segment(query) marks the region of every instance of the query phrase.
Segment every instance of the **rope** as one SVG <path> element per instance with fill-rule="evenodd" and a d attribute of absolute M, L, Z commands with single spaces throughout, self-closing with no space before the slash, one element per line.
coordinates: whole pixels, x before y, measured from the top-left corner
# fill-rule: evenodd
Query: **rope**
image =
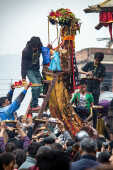
<path fill-rule="evenodd" d="M 57 36 L 57 41 L 59 41 L 59 37 L 58 28 L 58 24 L 56 24 Z"/>
<path fill-rule="evenodd" d="M 58 46 L 60 46 L 60 39 L 61 35 L 61 31 L 60 29 L 58 41 Z"/>
<path fill-rule="evenodd" d="M 57 39 L 57 36 L 51 43 L 52 46 Z"/>
<path fill-rule="evenodd" d="M 49 17 L 48 19 L 48 44 L 50 44 L 50 35 L 49 22 Z"/>

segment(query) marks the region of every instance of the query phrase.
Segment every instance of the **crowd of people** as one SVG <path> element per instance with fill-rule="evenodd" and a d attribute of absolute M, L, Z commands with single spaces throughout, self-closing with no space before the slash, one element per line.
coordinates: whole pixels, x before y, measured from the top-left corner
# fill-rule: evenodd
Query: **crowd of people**
<path fill-rule="evenodd" d="M 106 170 L 113 169 L 113 131 L 111 130 L 109 134 L 109 139 L 95 133 L 92 135 L 86 131 L 82 129 L 76 134 L 74 138 L 71 137 L 69 133 L 65 128 L 63 122 L 57 119 L 52 118 L 47 114 L 43 114 L 41 119 L 33 118 L 29 116 L 29 117 L 22 116 L 18 117 L 16 121 L 5 121 L 1 122 L 0 127 L 0 170 L 42 170 L 54 170 L 58 169 L 75 170 L 87 170 L 87 169 L 91 170 L 106 169 Z"/>
<path fill-rule="evenodd" d="M 46 170 L 66 169 L 67 170 L 96 170 L 100 169 L 105 170 L 103 169 L 109 170 L 113 169 L 113 129 L 109 128 L 109 132 L 106 136 L 98 134 L 98 131 L 92 127 L 92 131 L 89 132 L 89 129 L 85 129 L 85 125 L 73 138 L 69 133 L 67 129 L 65 129 L 64 123 L 60 120 L 56 118 L 51 117 L 51 114 L 43 113 L 39 119 L 30 115 L 22 115 L 18 117 L 16 111 L 20 105 L 30 85 L 28 84 L 17 98 L 16 100 L 12 101 L 12 96 L 14 91 L 14 87 L 12 86 L 6 98 L 0 98 L 0 115 L 1 119 L 0 128 L 0 170 Z M 83 91 L 86 90 L 86 85 L 83 80 L 81 87 L 81 92 L 85 92 Z M 113 102 L 111 94 L 110 107 L 110 111 L 113 112 Z M 101 94 L 100 99 L 106 94 L 108 89 L 107 90 L 102 88 L 103 90 Z M 93 98 L 91 94 L 91 105 L 93 100 Z"/>
<path fill-rule="evenodd" d="M 26 75 L 29 79 L 31 83 L 41 83 L 41 78 L 39 68 L 39 59 L 41 52 L 42 47 L 42 43 L 39 37 L 32 37 L 26 46 L 22 53 L 22 80 L 24 84 L 24 89 L 14 101 L 12 101 L 12 98 L 15 88 L 12 84 L 11 89 L 6 97 L 1 97 L 0 100 L 0 170 L 105 170 L 113 170 L 113 126 L 107 120 L 109 111 L 112 119 L 113 109 L 113 93 L 108 90 L 110 89 L 106 86 L 102 87 L 100 95 L 100 85 L 104 78 L 105 74 L 105 66 L 100 62 L 104 59 L 104 54 L 100 52 L 94 54 L 94 61 L 88 63 L 80 70 L 81 74 L 84 74 L 90 78 L 81 79 L 79 89 L 75 92 L 69 104 L 74 104 L 75 112 L 80 118 L 84 124 L 80 131 L 73 136 L 68 132 L 63 121 L 52 117 L 51 114 L 43 113 L 39 119 L 31 114 L 18 116 L 16 112 L 24 98 L 30 85 L 26 83 Z M 35 85 L 32 89 L 32 99 L 30 107 L 32 111 L 36 111 L 39 107 L 38 99 L 40 94 L 40 87 Z M 97 126 L 98 110 L 93 108 L 100 108 L 97 106 L 101 106 L 102 118 L 104 115 L 104 119 L 105 125 L 107 130 L 103 133 L 99 133 L 99 132 L 96 128 Z M 91 110 L 91 109 L 93 109 L 93 115 Z"/>

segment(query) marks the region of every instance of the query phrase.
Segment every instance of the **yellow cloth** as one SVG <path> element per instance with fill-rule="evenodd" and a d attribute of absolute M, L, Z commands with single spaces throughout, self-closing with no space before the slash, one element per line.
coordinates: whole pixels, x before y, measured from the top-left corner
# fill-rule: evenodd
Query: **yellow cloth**
<path fill-rule="evenodd" d="M 67 90 L 64 85 L 62 78 L 62 76 L 59 76 L 57 81 L 56 81 L 55 85 L 52 90 L 49 100 L 49 106 L 50 112 L 53 117 L 57 117 L 59 119 L 64 122 L 65 128 L 69 130 L 71 134 L 72 135 L 76 135 L 74 134 L 79 131 L 78 130 L 77 124 L 80 124 L 81 127 L 81 122 L 78 116 L 77 115 L 73 117 L 72 113 L 74 112 L 74 111 L 71 105 L 69 105 L 70 97 Z M 47 74 L 46 79 L 48 80 L 52 80 L 53 78 L 53 76 L 48 76 Z"/>
<path fill-rule="evenodd" d="M 101 117 L 101 119 L 97 119 L 97 124 L 96 129 L 99 135 L 104 135 L 104 131 L 105 127 L 104 121 Z"/>

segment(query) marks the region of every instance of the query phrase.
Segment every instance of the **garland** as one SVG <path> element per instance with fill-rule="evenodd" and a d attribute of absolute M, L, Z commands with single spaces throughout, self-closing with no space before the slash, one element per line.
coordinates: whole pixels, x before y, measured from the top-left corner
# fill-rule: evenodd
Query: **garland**
<path fill-rule="evenodd" d="M 66 27 L 70 28 L 71 26 L 72 33 L 70 34 L 75 35 L 77 30 L 80 31 L 80 26 L 79 19 L 75 17 L 75 15 L 69 10 L 71 9 L 66 9 L 62 8 L 60 9 L 59 9 L 55 11 L 52 10 L 49 14 L 48 19 L 51 24 L 54 25 L 58 24 L 62 27 Z"/>

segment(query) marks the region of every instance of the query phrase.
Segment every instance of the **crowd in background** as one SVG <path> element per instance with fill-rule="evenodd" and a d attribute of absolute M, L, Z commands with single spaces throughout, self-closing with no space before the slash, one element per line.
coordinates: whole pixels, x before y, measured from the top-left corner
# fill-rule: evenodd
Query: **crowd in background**
<path fill-rule="evenodd" d="M 16 169 L 23 170 L 54 170 L 58 169 L 73 170 L 88 170 L 86 169 L 97 170 L 103 169 L 109 170 L 113 169 L 112 164 L 113 166 L 113 132 L 112 128 L 109 134 L 108 133 L 108 138 L 98 134 L 98 132 L 92 130 L 92 134 L 88 132 L 83 129 L 72 138 L 68 131 L 65 128 L 63 122 L 57 119 L 52 118 L 51 116 L 45 113 L 40 119 L 34 118 L 29 115 L 28 117 L 24 116 L 17 117 L 17 121 L 6 121 L 1 122 L 0 129 L 0 170 L 12 170 Z"/>
<path fill-rule="evenodd" d="M 30 114 L 18 116 L 15 111 L 17 110 L 21 103 L 24 98 L 28 88 L 30 87 L 28 83 L 24 88 L 24 89 L 16 99 L 12 101 L 13 92 L 15 91 L 13 85 L 7 96 L 0 98 L 0 116 L 1 120 L 0 127 L 0 170 L 54 170 L 58 169 L 73 170 L 106 170 L 113 169 L 113 129 L 111 124 L 107 121 L 106 125 L 107 131 L 102 135 L 86 121 L 83 127 L 74 137 L 69 133 L 64 124 L 61 120 L 51 117 L 51 115 L 46 113 L 46 112 L 41 115 L 40 119 Z M 110 120 L 112 119 L 113 109 L 113 102 L 112 97 L 113 95 L 105 85 L 102 89 L 100 97 L 100 101 L 105 98 L 110 104 L 105 111 L 105 115 L 103 109 L 103 116 L 108 118 L 109 112 L 111 116 Z M 103 103 L 106 104 L 106 102 Z"/>

